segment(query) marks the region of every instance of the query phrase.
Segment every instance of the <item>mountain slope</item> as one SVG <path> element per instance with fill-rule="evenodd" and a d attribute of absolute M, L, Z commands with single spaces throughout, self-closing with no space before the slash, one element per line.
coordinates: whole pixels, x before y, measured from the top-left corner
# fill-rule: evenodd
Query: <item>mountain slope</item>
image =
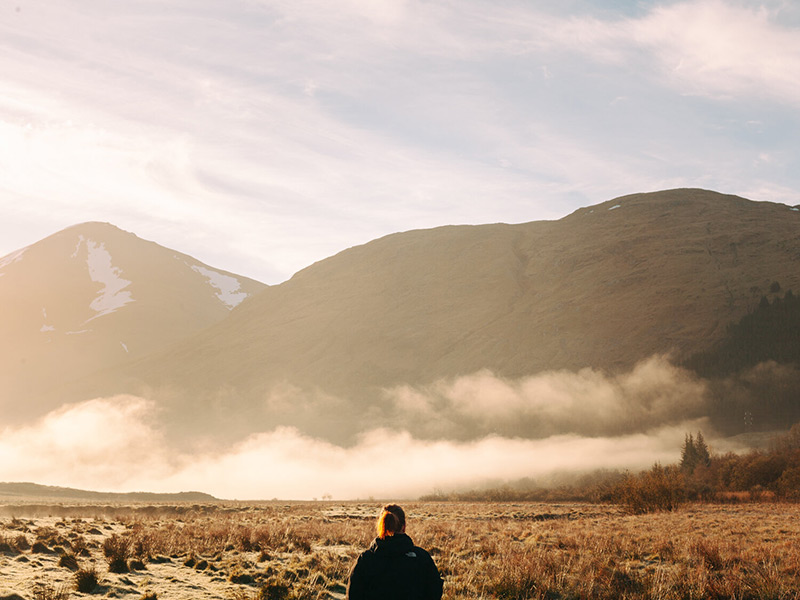
<path fill-rule="evenodd" d="M 25 401 L 52 388 L 54 396 L 50 405 L 57 405 L 59 390 L 67 381 L 97 370 L 123 364 L 162 348 L 225 318 L 233 307 L 249 296 L 265 288 L 262 283 L 211 268 L 189 257 L 140 238 L 106 223 L 86 223 L 66 229 L 0 260 L 0 400 L 4 421 L 16 421 L 32 414 L 40 414 L 46 407 Z"/>
<path fill-rule="evenodd" d="M 332 428 L 331 418 L 345 424 L 353 413 L 380 402 L 383 388 L 408 384 L 416 385 L 487 369 L 506 377 L 519 377 L 550 369 L 624 369 L 655 353 L 673 353 L 678 359 L 708 347 L 723 335 L 726 326 L 748 312 L 776 280 L 785 288 L 800 289 L 800 212 L 784 205 L 760 203 L 707 191 L 686 189 L 628 196 L 580 210 L 560 220 L 513 225 L 458 226 L 396 234 L 348 250 L 299 272 L 288 282 L 267 289 L 214 326 L 183 343 L 92 382 L 111 393 L 123 375 L 128 380 L 124 390 L 159 395 L 159 390 L 181 391 L 183 400 L 170 396 L 176 415 L 183 414 L 201 398 L 210 413 L 243 420 L 249 427 L 297 424 L 315 433 Z M 320 399 L 310 413 L 292 413 L 290 406 L 262 408 L 274 388 L 315 390 Z"/>
<path fill-rule="evenodd" d="M 215 502 L 217 498 L 202 492 L 153 493 L 143 492 L 127 492 L 123 493 L 101 492 L 53 486 L 48 486 L 27 482 L 0 482 L 0 496 L 7 500 L 20 498 L 29 501 L 33 499 L 44 499 L 67 500 L 89 502 L 191 502 Z"/>

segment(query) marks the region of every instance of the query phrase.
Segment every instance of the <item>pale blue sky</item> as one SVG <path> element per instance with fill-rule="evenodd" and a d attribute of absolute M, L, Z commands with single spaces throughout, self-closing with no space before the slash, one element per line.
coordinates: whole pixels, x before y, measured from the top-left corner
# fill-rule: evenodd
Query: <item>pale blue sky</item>
<path fill-rule="evenodd" d="M 83 220 L 103 220 L 224 269 L 272 283 L 342 249 L 396 231 L 458 223 L 517 222 L 559 218 L 580 207 L 630 193 L 691 186 L 790 204 L 800 203 L 798 144 L 800 113 L 800 5 L 792 1 L 706 0 L 678 2 L 367 0 L 131 0 L 0 0 L 0 256 Z"/>

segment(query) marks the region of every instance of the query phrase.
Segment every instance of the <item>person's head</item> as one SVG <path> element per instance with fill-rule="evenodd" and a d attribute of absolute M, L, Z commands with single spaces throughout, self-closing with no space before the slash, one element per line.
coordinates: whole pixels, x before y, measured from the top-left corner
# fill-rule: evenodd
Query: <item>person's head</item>
<path fill-rule="evenodd" d="M 405 532 L 405 515 L 403 509 L 399 506 L 394 504 L 390 504 L 383 507 L 377 523 L 377 533 L 379 538 L 384 539 L 395 534 Z"/>

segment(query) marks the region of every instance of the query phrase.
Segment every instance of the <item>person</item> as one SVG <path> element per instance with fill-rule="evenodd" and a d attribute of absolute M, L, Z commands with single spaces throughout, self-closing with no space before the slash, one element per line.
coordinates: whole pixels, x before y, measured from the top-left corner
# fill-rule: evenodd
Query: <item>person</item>
<path fill-rule="evenodd" d="M 394 503 L 383 507 L 377 523 L 377 536 L 368 549 L 361 553 L 349 574 L 346 593 L 346 600 L 440 600 L 443 592 L 443 582 L 436 565 L 429 553 L 414 544 L 412 540 L 405 532 L 405 514 L 402 508 Z"/>

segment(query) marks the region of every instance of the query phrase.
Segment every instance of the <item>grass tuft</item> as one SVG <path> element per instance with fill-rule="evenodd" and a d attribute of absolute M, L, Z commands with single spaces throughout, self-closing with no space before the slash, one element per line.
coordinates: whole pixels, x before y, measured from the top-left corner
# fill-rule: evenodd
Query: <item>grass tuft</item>
<path fill-rule="evenodd" d="M 33 600 L 68 600 L 70 596 L 68 589 L 64 585 L 54 586 L 49 584 L 39 583 L 34 587 L 33 594 Z"/>
<path fill-rule="evenodd" d="M 75 574 L 75 582 L 77 591 L 90 594 L 94 592 L 98 586 L 99 580 L 96 570 L 93 567 L 88 569 L 80 569 Z"/>

